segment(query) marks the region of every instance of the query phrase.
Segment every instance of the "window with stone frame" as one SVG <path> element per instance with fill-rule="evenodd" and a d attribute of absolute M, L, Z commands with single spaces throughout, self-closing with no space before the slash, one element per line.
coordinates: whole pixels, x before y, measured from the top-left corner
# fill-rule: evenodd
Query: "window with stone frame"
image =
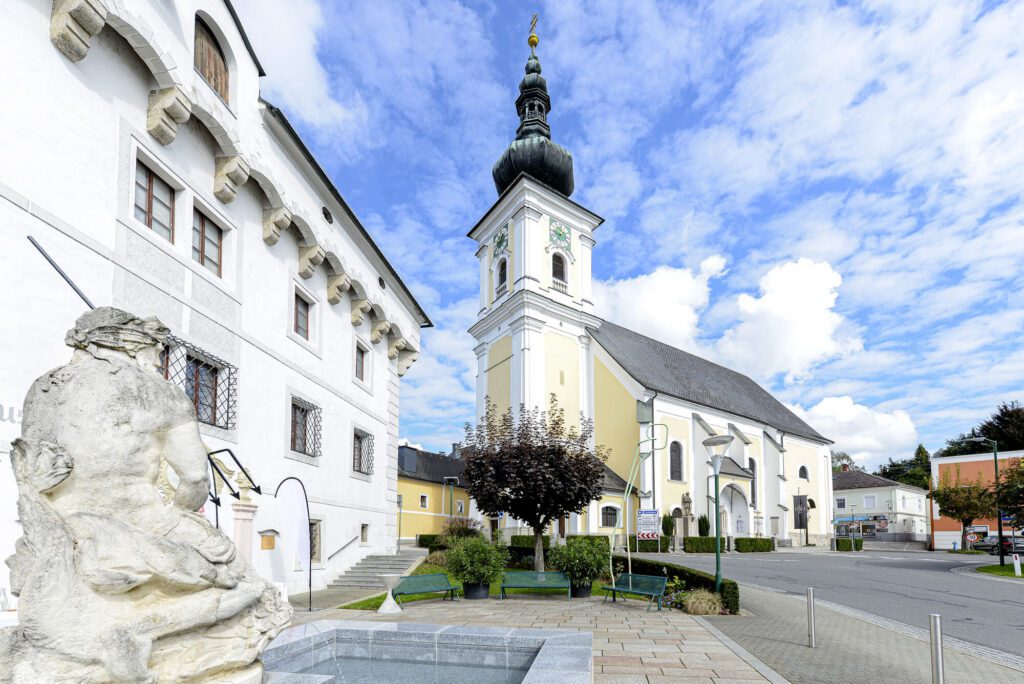
<path fill-rule="evenodd" d="M 165 379 L 181 387 L 193 404 L 198 422 L 226 429 L 233 429 L 235 424 L 237 368 L 200 348 L 172 335 L 168 335 L 160 357 L 161 370 Z"/>
<path fill-rule="evenodd" d="M 174 243 L 174 189 L 143 163 L 137 160 L 135 181 L 134 210 L 135 218 L 159 235 L 170 242 Z"/>
<path fill-rule="evenodd" d="M 310 539 L 310 561 L 315 564 L 322 563 L 322 532 L 323 526 L 321 520 L 314 519 L 309 521 Z"/>
<path fill-rule="evenodd" d="M 498 265 L 498 281 L 496 291 L 496 295 L 499 296 L 503 295 L 507 290 L 507 260 L 504 258 L 500 258 Z"/>
<path fill-rule="evenodd" d="M 353 432 L 353 470 L 364 475 L 373 475 L 373 435 L 357 428 Z"/>
<path fill-rule="evenodd" d="M 355 363 L 354 374 L 357 379 L 366 382 L 366 372 L 367 350 L 363 345 L 356 341 L 355 356 Z"/>
<path fill-rule="evenodd" d="M 567 272 L 565 258 L 559 254 L 554 254 L 552 257 L 552 276 L 555 281 L 560 282 L 564 284 L 567 283 Z"/>
<path fill-rule="evenodd" d="M 313 404 L 293 396 L 291 404 L 291 418 L 290 449 L 295 452 L 314 457 L 320 457 L 321 423 L 321 409 Z"/>
<path fill-rule="evenodd" d="M 428 495 L 423 495 L 421 494 L 419 498 L 420 508 L 425 509 L 429 507 L 429 502 Z"/>
<path fill-rule="evenodd" d="M 194 66 L 196 70 L 226 104 L 229 100 L 229 71 L 224 53 L 212 31 L 203 20 L 197 16 L 195 26 Z"/>
<path fill-rule="evenodd" d="M 683 465 L 682 448 L 681 443 L 677 441 L 673 441 L 670 446 L 669 466 L 670 472 L 669 476 L 671 480 L 678 481 L 683 481 Z"/>
<path fill-rule="evenodd" d="M 601 527 L 616 527 L 618 524 L 618 516 L 619 512 L 617 508 L 613 506 L 604 506 L 601 510 Z"/>
<path fill-rule="evenodd" d="M 223 230 L 197 209 L 193 210 L 192 255 L 194 260 L 219 277 L 222 275 L 222 256 Z"/>

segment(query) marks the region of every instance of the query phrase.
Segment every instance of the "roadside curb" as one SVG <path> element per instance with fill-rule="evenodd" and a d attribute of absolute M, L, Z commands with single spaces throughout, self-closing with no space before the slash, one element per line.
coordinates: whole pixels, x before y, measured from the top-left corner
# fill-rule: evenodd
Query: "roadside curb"
<path fill-rule="evenodd" d="M 959 566 L 950 569 L 950 572 L 963 575 L 971 575 L 985 579 L 995 581 L 1011 583 L 1020 586 L 1024 586 L 1024 578 L 1020 579 L 1007 578 L 989 575 L 978 571 L 975 566 Z"/>
<path fill-rule="evenodd" d="M 863 621 L 924 642 L 930 642 L 929 630 L 885 618 L 825 600 L 816 599 L 815 604 L 830 611 Z M 1024 673 L 1024 657 L 943 635 L 943 648 L 951 650 Z M 749 583 L 737 582 L 742 586 L 787 596 L 802 602 L 806 600 L 803 596 L 791 592 Z"/>
<path fill-rule="evenodd" d="M 711 634 L 764 677 L 773 684 L 789 684 L 789 681 L 715 627 L 702 617 L 698 616 L 691 616 L 695 621 L 707 630 Z"/>

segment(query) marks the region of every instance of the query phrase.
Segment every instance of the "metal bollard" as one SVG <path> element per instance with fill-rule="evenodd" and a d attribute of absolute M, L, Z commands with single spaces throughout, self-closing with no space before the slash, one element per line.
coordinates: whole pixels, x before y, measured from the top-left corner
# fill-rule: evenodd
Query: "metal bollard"
<path fill-rule="evenodd" d="M 944 684 L 944 671 L 942 645 L 941 614 L 930 614 L 930 636 L 932 684 Z"/>
<path fill-rule="evenodd" d="M 815 614 L 814 599 L 814 592 L 813 588 L 807 588 L 807 608 L 808 630 L 808 646 L 811 648 L 816 648 Z"/>

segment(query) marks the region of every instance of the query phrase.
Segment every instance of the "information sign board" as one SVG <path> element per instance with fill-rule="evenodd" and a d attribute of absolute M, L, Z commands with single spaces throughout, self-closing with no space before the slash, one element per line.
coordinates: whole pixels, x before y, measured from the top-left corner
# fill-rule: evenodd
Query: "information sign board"
<path fill-rule="evenodd" d="M 642 509 L 637 511 L 637 522 L 636 527 L 638 540 L 657 540 L 660 536 L 660 515 L 657 509 Z"/>

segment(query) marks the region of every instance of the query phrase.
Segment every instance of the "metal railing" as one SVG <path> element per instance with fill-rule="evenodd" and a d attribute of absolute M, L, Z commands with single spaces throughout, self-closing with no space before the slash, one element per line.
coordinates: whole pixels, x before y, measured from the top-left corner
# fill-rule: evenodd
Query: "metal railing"
<path fill-rule="evenodd" d="M 334 552 L 328 556 L 328 561 L 332 559 L 339 553 L 349 546 L 358 539 L 362 535 L 358 534 L 351 539 L 339 548 Z"/>

